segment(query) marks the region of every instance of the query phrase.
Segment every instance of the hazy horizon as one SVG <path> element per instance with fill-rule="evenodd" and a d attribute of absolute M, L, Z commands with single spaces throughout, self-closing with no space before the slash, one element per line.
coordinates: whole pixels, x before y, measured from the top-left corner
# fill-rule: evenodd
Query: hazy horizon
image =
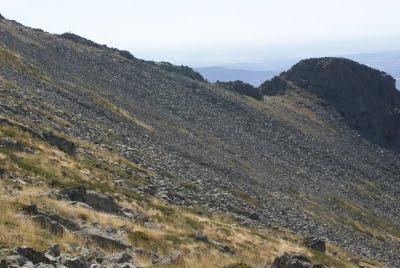
<path fill-rule="evenodd" d="M 213 1 L 209 0 L 197 1 L 172 0 L 167 2 L 159 0 L 147 1 L 104 1 L 78 1 L 58 2 L 47 0 L 33 2 L 28 0 L 3 0 L 1 14 L 7 18 L 15 20 L 26 25 L 54 33 L 72 32 L 88 38 L 99 43 L 131 51 L 138 58 L 148 59 L 197 66 L 208 66 L 279 59 L 286 59 L 317 56 L 326 56 L 376 52 L 396 50 L 400 49 L 400 23 L 398 19 L 399 1 L 387 0 L 377 2 L 369 0 L 337 1 L 330 3 L 314 0 L 300 1 L 289 0 L 277 2 L 257 0 L 247 1 L 229 0 Z"/>

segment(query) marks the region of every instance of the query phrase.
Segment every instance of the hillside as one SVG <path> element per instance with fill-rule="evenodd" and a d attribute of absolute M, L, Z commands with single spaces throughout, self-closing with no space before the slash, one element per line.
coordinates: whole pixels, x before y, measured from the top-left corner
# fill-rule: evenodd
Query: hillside
<path fill-rule="evenodd" d="M 311 90 L 301 90 L 299 84 L 278 94 L 268 94 L 260 101 L 194 78 L 195 73 L 185 68 L 140 60 L 127 52 L 63 35 L 54 35 L 5 19 L 0 19 L 0 151 L 1 173 L 0 258 L 9 254 L 11 249 L 25 245 L 42 251 L 52 244 L 60 244 L 63 252 L 94 261 L 101 255 L 127 251 L 139 266 L 163 265 L 170 262 L 179 267 L 219 267 L 235 263 L 245 263 L 253 267 L 270 267 L 275 258 L 286 252 L 298 252 L 306 255 L 315 263 L 323 263 L 333 267 L 365 267 L 399 266 L 400 228 L 400 157 L 392 147 L 381 147 L 372 140 L 361 136 L 335 106 Z M 308 248 L 300 241 L 308 235 L 328 241 L 326 253 Z M 104 257 L 104 263 L 111 262 L 112 257 Z"/>

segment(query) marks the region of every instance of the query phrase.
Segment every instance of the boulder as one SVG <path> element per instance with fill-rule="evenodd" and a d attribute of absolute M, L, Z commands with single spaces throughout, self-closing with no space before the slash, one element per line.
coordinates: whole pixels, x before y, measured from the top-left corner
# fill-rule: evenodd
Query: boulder
<path fill-rule="evenodd" d="M 113 197 L 105 195 L 92 191 L 87 191 L 84 202 L 91 206 L 93 208 L 97 210 L 112 213 L 118 214 L 121 213 L 121 209 L 119 205 L 118 205 Z"/>
<path fill-rule="evenodd" d="M 17 266 L 22 266 L 26 264 L 29 260 L 25 257 L 21 255 L 10 255 L 5 258 L 5 260 L 8 266 L 14 265 Z"/>
<path fill-rule="evenodd" d="M 33 219 L 39 223 L 43 227 L 41 228 L 46 228 L 57 234 L 62 234 L 64 230 L 60 230 L 65 228 L 72 231 L 76 231 L 80 229 L 79 225 L 73 221 L 67 218 L 54 214 L 50 214 L 38 209 L 36 203 L 31 205 L 25 205 L 22 209 L 26 214 L 33 215 Z"/>
<path fill-rule="evenodd" d="M 204 234 L 200 232 L 199 232 L 195 234 L 195 238 L 197 241 L 201 241 L 202 242 L 207 243 L 209 242 L 208 237 Z"/>
<path fill-rule="evenodd" d="M 47 229 L 48 230 L 52 233 L 58 235 L 62 235 L 64 232 L 64 227 L 58 222 L 53 220 L 46 216 L 42 215 L 37 215 L 32 217 L 32 219 L 40 225 L 43 229 Z"/>
<path fill-rule="evenodd" d="M 126 243 L 125 242 L 122 238 L 117 235 L 107 233 L 106 230 L 104 230 L 99 227 L 86 227 L 76 233 L 81 235 L 87 239 L 94 242 L 103 248 L 107 248 L 124 249 L 132 248 L 132 246 Z"/>
<path fill-rule="evenodd" d="M 85 260 L 82 256 L 74 257 L 72 258 L 68 256 L 63 256 L 61 259 L 62 264 L 69 268 L 89 268 L 90 266 Z"/>
<path fill-rule="evenodd" d="M 32 205 L 27 205 L 23 206 L 22 210 L 26 213 L 32 215 L 37 215 L 38 213 L 37 205 L 35 204 L 30 204 Z"/>
<path fill-rule="evenodd" d="M 57 147 L 58 148 L 66 153 L 70 155 L 75 155 L 76 151 L 76 145 L 72 142 L 65 139 L 56 135 L 51 132 L 46 132 L 42 134 L 44 140 L 50 144 Z"/>
<path fill-rule="evenodd" d="M 79 224 L 78 224 L 71 220 L 62 216 L 55 214 L 46 214 L 47 217 L 57 222 L 67 229 L 71 231 L 78 231 L 80 228 Z"/>
<path fill-rule="evenodd" d="M 44 252 L 39 251 L 29 247 L 22 246 L 15 249 L 15 252 L 24 257 L 30 261 L 34 264 L 37 264 L 42 262 L 45 263 L 50 263 L 50 261 L 47 257 L 46 259 Z"/>
<path fill-rule="evenodd" d="M 50 246 L 48 250 L 47 251 L 48 254 L 54 257 L 59 257 L 61 253 L 61 250 L 59 245 L 57 244 Z"/>
<path fill-rule="evenodd" d="M 138 265 L 134 259 L 130 254 L 126 253 L 115 253 L 117 254 L 110 255 L 105 257 L 102 263 L 101 263 L 103 267 L 122 267 L 126 268 L 131 267 L 138 267 Z"/>
<path fill-rule="evenodd" d="M 183 254 L 179 251 L 174 251 L 154 261 L 154 264 L 165 265 L 177 264 L 182 261 Z"/>
<path fill-rule="evenodd" d="M 71 201 L 84 202 L 84 199 L 86 195 L 86 188 L 83 186 L 76 186 L 78 187 L 67 188 L 60 191 L 60 194 L 68 196 L 68 197 Z"/>
<path fill-rule="evenodd" d="M 297 253 L 290 254 L 286 253 L 283 255 L 275 258 L 273 264 L 269 267 L 272 268 L 328 268 L 327 266 L 320 264 L 312 264 L 311 260 L 307 257 L 301 254 Z"/>
<path fill-rule="evenodd" d="M 326 250 L 326 243 L 324 239 L 313 237 L 308 237 L 304 239 L 304 245 L 314 250 L 316 250 L 324 253 Z"/>
<path fill-rule="evenodd" d="M 99 211 L 103 211 L 109 213 L 122 214 L 122 209 L 116 202 L 114 198 L 110 196 L 95 192 L 95 191 L 88 190 L 83 186 L 79 186 L 77 187 L 69 188 L 61 190 L 60 194 L 66 195 L 72 201 L 82 202 L 88 205 L 94 209 Z"/>

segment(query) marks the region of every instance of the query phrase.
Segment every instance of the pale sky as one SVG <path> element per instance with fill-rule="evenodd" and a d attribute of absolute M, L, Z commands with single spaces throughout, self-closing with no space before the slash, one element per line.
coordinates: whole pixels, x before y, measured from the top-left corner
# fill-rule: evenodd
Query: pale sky
<path fill-rule="evenodd" d="M 58 0 L 1 0 L 0 13 L 7 18 L 16 20 L 31 27 L 40 28 L 52 33 L 73 32 L 103 44 L 131 51 L 136 57 L 157 60 L 167 60 L 175 63 L 193 65 L 210 65 L 227 62 L 253 61 L 260 58 L 295 57 L 382 51 L 400 49 L 400 0 L 235 0 Z"/>

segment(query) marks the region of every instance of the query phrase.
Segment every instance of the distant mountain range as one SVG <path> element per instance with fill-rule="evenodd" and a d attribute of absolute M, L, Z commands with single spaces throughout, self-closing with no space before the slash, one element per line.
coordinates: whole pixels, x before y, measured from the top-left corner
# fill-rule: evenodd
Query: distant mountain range
<path fill-rule="evenodd" d="M 294 59 L 271 60 L 267 60 L 251 63 L 235 63 L 218 66 L 202 67 L 194 68 L 199 72 L 210 82 L 214 82 L 218 80 L 224 82 L 236 80 L 241 80 L 255 86 L 259 86 L 263 82 L 282 72 L 300 60 L 299 58 L 292 58 Z M 389 52 L 367 53 L 360 54 L 340 55 L 343 57 L 351 59 L 369 66 L 386 72 L 394 77 L 397 81 L 397 88 L 400 89 L 400 51 L 391 51 Z"/>

